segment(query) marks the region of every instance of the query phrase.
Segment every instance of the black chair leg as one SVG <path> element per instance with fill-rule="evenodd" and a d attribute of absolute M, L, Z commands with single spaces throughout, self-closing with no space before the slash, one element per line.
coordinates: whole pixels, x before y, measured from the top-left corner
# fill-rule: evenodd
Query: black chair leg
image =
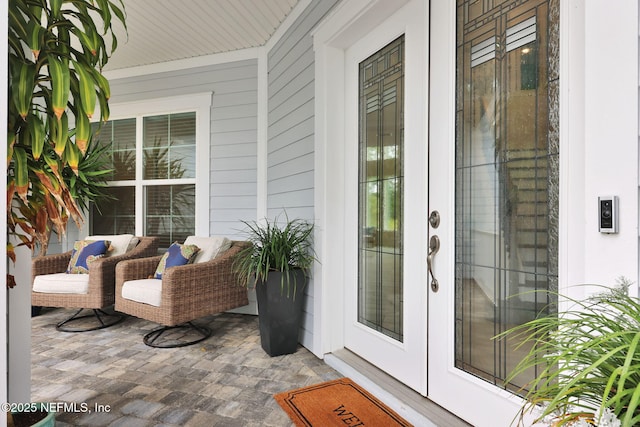
<path fill-rule="evenodd" d="M 112 314 L 107 313 L 100 309 L 92 309 L 92 314 L 82 315 L 83 316 L 78 315 L 85 309 L 81 308 L 70 317 L 56 325 L 56 330 L 67 332 L 86 332 L 106 328 L 114 325 L 124 320 L 124 316 L 116 313 Z M 97 319 L 97 324 L 90 325 L 85 327 L 74 327 L 73 324 L 78 324 L 75 322 L 94 317 Z"/>
<path fill-rule="evenodd" d="M 188 322 L 183 324 L 174 326 L 167 326 L 156 329 L 148 333 L 144 336 L 143 341 L 146 345 L 157 348 L 172 348 L 188 346 L 198 343 L 210 337 L 212 333 L 210 328 L 203 326 L 196 325 L 191 322 Z M 179 335 L 178 339 L 166 338 L 166 334 L 180 329 L 186 331 Z M 196 338 L 184 338 L 191 333 L 195 333 Z M 163 334 L 165 339 L 157 341 Z"/>

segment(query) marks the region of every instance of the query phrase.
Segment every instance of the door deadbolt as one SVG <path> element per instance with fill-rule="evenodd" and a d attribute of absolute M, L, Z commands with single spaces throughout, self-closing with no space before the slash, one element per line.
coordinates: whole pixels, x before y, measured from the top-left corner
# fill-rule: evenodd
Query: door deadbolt
<path fill-rule="evenodd" d="M 440 221 L 440 215 L 438 211 L 434 209 L 429 216 L 429 222 L 431 226 L 435 229 L 439 227 Z"/>

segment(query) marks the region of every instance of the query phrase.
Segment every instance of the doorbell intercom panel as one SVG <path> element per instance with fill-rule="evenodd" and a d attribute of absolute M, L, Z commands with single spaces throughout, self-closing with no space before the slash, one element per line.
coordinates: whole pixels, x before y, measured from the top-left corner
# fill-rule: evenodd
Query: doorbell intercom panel
<path fill-rule="evenodd" d="M 618 233 L 618 196 L 602 196 L 598 198 L 599 230 L 602 233 Z"/>

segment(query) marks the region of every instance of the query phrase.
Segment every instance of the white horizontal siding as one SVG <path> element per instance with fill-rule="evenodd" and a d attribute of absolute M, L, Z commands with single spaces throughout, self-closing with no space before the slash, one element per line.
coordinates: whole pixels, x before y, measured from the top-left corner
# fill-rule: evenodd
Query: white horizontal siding
<path fill-rule="evenodd" d="M 203 92 L 214 92 L 211 111 L 210 170 L 209 231 L 211 235 L 228 235 L 232 237 L 240 237 L 238 230 L 243 229 L 241 219 L 256 219 L 257 191 L 257 60 L 253 59 L 142 76 L 111 80 L 112 92 L 112 102 L 126 102 Z"/>
<path fill-rule="evenodd" d="M 294 175 L 290 175 L 279 179 L 274 179 L 272 182 L 273 187 L 284 193 L 295 191 L 299 189 L 313 189 L 314 183 L 314 176 L 313 172 L 309 171 Z M 272 194 L 276 194 L 276 191 L 272 189 Z"/>
<path fill-rule="evenodd" d="M 256 136 L 256 131 L 252 129 L 250 130 L 242 130 L 234 131 L 222 132 L 218 129 L 219 139 L 211 140 L 212 150 L 216 147 L 221 145 L 241 143 L 250 143 L 255 144 Z M 223 133 L 225 135 L 219 135 Z"/>
<path fill-rule="evenodd" d="M 268 150 L 271 156 L 277 151 L 288 145 L 297 143 L 307 138 L 313 138 L 314 132 L 314 121 L 313 117 L 310 117 L 303 121 L 296 123 L 275 137 L 274 137 Z"/>
<path fill-rule="evenodd" d="M 252 156 L 244 156 L 221 158 L 215 158 L 211 160 L 211 172 L 220 171 L 233 171 L 244 172 L 248 170 L 255 170 L 257 162 L 256 161 L 256 155 Z M 229 177 L 231 179 L 223 184 L 227 184 L 230 182 L 237 182 L 237 179 Z M 217 186 L 222 185 L 223 183 L 218 182 L 211 184 Z"/>
<path fill-rule="evenodd" d="M 268 53 L 268 100 L 267 185 L 267 216 L 272 219 L 286 211 L 288 218 L 302 218 L 313 220 L 314 213 L 314 54 L 310 32 L 333 6 L 336 0 L 312 1 L 278 42 Z M 300 335 L 301 343 L 313 351 L 313 324 L 314 320 L 313 305 L 314 286 L 313 279 L 305 291 L 306 296 L 303 329 Z"/>
<path fill-rule="evenodd" d="M 293 85 L 288 86 L 283 90 L 274 95 L 271 100 L 269 116 L 269 123 L 276 123 L 288 114 L 289 110 L 289 106 L 285 103 L 276 103 L 277 98 L 283 98 L 296 105 L 301 105 L 314 97 L 314 93 L 315 87 L 312 81 L 300 88 Z"/>
<path fill-rule="evenodd" d="M 302 139 L 293 141 L 289 144 L 271 152 L 268 161 L 268 165 L 270 168 L 278 166 L 291 160 L 297 159 L 303 156 L 307 155 L 313 151 L 313 135 L 305 135 Z"/>
<path fill-rule="evenodd" d="M 314 105 L 313 98 L 299 105 L 295 110 L 290 112 L 286 115 L 277 121 L 274 121 L 270 128 L 270 136 L 273 142 L 269 147 L 269 151 L 272 152 L 282 145 L 286 145 L 291 141 L 286 137 L 281 135 L 308 121 L 313 123 L 314 111 Z M 306 136 L 306 134 L 302 134 L 301 136 Z"/>
<path fill-rule="evenodd" d="M 288 204 L 290 207 L 305 208 L 313 203 L 314 196 L 313 187 L 308 189 L 304 189 L 292 191 L 289 191 L 285 193 L 273 194 L 270 196 L 274 204 Z M 292 204 L 291 199 L 297 200 L 298 205 Z"/>
<path fill-rule="evenodd" d="M 235 182 L 255 182 L 257 178 L 256 170 L 231 170 L 229 171 L 210 171 L 210 177 L 212 182 L 228 182 L 235 179 Z"/>
<path fill-rule="evenodd" d="M 274 217 L 286 210 L 291 218 L 290 208 L 296 208 L 303 218 L 313 219 L 313 197 L 309 197 L 308 183 L 302 188 L 279 189 L 280 179 L 313 171 L 313 150 L 314 84 L 314 53 L 310 32 L 332 7 L 335 1 L 312 2 L 274 47 L 268 52 L 268 130 L 267 211 L 269 217 Z"/>
<path fill-rule="evenodd" d="M 254 183 L 225 182 L 226 183 L 219 183 L 215 184 L 216 188 L 216 196 L 235 196 L 240 194 L 245 195 L 255 195 L 256 191 L 256 187 Z M 221 209 L 224 207 L 215 207 Z"/>
<path fill-rule="evenodd" d="M 255 209 L 255 197 L 252 195 L 247 196 L 245 195 L 235 196 L 237 195 L 231 195 L 229 196 L 217 196 L 212 198 L 212 204 L 216 206 L 232 206 L 236 209 L 244 211 L 248 209 Z"/>
<path fill-rule="evenodd" d="M 255 144 L 251 143 L 242 143 L 241 142 L 232 144 L 216 145 L 215 147 L 217 154 L 217 158 L 221 159 L 242 156 L 242 157 L 255 155 Z"/>
<path fill-rule="evenodd" d="M 270 173 L 270 179 L 268 183 L 269 195 L 282 193 L 278 187 L 278 180 L 282 178 L 308 172 L 313 170 L 313 166 L 314 160 L 313 153 L 306 153 L 305 155 L 290 159 L 275 166 L 268 169 L 272 170 Z"/>
<path fill-rule="evenodd" d="M 306 76 L 309 70 L 314 64 L 314 54 L 312 46 L 306 45 L 302 46 L 298 46 L 306 49 L 302 56 L 295 56 L 296 50 L 290 52 L 293 62 L 289 68 L 280 70 L 278 66 L 269 73 L 274 77 L 270 84 L 273 96 L 273 101 L 269 107 L 276 107 L 282 105 L 287 98 L 288 91 L 292 89 L 297 89 L 303 86 L 302 84 L 307 80 Z"/>

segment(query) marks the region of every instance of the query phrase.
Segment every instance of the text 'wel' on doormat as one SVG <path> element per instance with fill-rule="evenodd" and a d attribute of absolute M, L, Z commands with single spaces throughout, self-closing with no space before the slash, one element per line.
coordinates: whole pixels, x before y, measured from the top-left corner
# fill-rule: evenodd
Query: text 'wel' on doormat
<path fill-rule="evenodd" d="M 275 399 L 286 412 L 297 426 L 327 427 L 332 426 L 368 427 L 412 426 L 409 423 L 369 393 L 360 387 L 348 378 L 339 379 L 298 389 L 285 392 L 274 395 Z"/>

